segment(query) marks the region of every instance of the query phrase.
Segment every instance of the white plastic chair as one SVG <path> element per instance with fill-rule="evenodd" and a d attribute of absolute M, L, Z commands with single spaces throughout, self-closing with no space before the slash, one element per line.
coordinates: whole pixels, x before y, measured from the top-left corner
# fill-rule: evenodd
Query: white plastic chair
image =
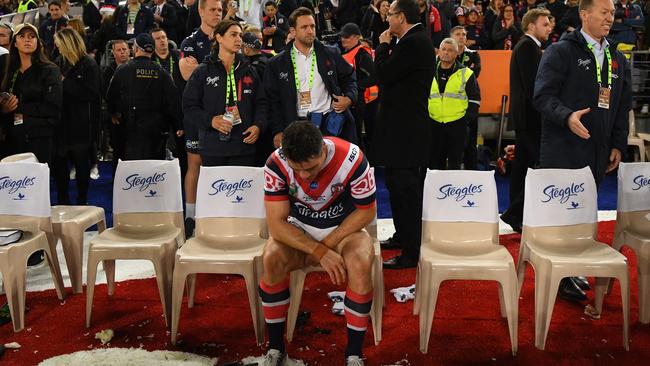
<path fill-rule="evenodd" d="M 518 303 L 516 289 L 517 281 L 513 259 L 507 249 L 498 243 L 498 210 L 496 186 L 493 172 L 463 171 L 448 171 L 428 170 L 424 188 L 422 241 L 420 259 L 416 281 L 416 300 L 414 306 L 414 313 L 419 314 L 420 326 L 420 351 L 427 354 L 439 288 L 441 283 L 447 280 L 490 280 L 499 282 L 499 290 L 501 315 L 507 318 L 511 343 L 512 355 L 516 354 L 517 348 Z"/>
<path fill-rule="evenodd" d="M 535 273 L 535 345 L 540 351 L 544 349 L 559 284 L 562 278 L 576 276 L 596 276 L 595 297 L 595 306 L 599 315 L 602 311 L 603 299 L 610 277 L 618 278 L 621 288 L 623 319 L 623 345 L 628 350 L 629 286 L 629 276 L 626 258 L 607 244 L 596 241 L 597 229 L 597 213 L 596 186 L 590 169 L 586 167 L 581 169 L 529 169 L 526 177 L 523 228 L 518 265 L 518 293 L 522 289 L 527 261 L 533 266 Z"/>
<path fill-rule="evenodd" d="M 56 251 L 56 242 L 53 238 L 49 206 L 49 169 L 46 163 L 21 162 L 0 164 L 0 228 L 19 229 L 24 230 L 24 235 L 18 242 L 0 247 L 0 269 L 15 333 L 23 329 L 25 320 L 24 316 L 26 291 L 26 267 L 28 257 L 36 251 L 43 250 L 50 268 L 58 298 L 62 300 L 66 297 Z"/>
<path fill-rule="evenodd" d="M 637 260 L 639 310 L 639 321 L 644 324 L 650 323 L 650 163 L 621 163 L 618 172 L 618 199 L 617 216 L 613 247 L 620 251 L 623 246 L 628 246 L 635 252 Z"/>
<path fill-rule="evenodd" d="M 23 153 L 11 155 L 6 157 L 1 160 L 0 159 L 0 163 L 19 162 L 29 162 L 38 163 L 38 160 L 34 154 L 30 152 L 26 152 L 28 153 Z"/>
<path fill-rule="evenodd" d="M 114 227 L 106 230 L 90 241 L 88 256 L 87 277 L 86 327 L 90 327 L 95 282 L 98 262 L 102 260 L 108 284 L 108 294 L 113 295 L 114 291 L 115 259 L 143 259 L 152 261 L 154 267 L 166 324 L 169 325 L 169 315 L 171 311 L 171 297 L 174 257 L 177 249 L 184 241 L 180 169 L 177 159 L 171 161 L 155 160 L 119 161 L 114 181 L 113 196 Z"/>
<path fill-rule="evenodd" d="M 634 111 L 630 110 L 629 115 L 629 125 L 628 142 L 628 146 L 632 146 L 636 147 L 639 151 L 639 157 L 641 162 L 646 162 L 647 156 L 650 156 L 650 151 L 647 152 L 644 139 L 637 135 L 636 128 Z"/>
<path fill-rule="evenodd" d="M 177 251 L 173 275 L 171 343 L 176 344 L 179 319 L 183 294 L 188 275 L 188 308 L 193 306 L 195 279 L 197 273 L 237 274 L 243 276 L 245 280 L 256 339 L 258 344 L 264 343 L 264 325 L 261 305 L 257 293 L 257 287 L 261 277 L 262 263 L 261 258 L 264 245 L 268 237 L 266 227 L 264 203 L 264 177 L 262 168 L 242 167 L 201 167 L 197 191 L 196 222 L 196 236 L 190 239 Z"/>

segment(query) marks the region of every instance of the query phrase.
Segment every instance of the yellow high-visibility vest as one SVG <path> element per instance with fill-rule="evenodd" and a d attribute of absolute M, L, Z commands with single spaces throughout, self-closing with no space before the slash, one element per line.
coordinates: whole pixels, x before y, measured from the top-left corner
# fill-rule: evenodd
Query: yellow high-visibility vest
<path fill-rule="evenodd" d="M 462 67 L 451 75 L 445 86 L 445 90 L 441 93 L 437 82 L 437 78 L 434 77 L 431 87 L 428 103 L 428 109 L 430 118 L 441 123 L 446 123 L 456 121 L 462 118 L 466 113 L 469 103 L 465 88 L 467 81 L 474 72 L 466 67 Z"/>
<path fill-rule="evenodd" d="M 35 0 L 28 0 L 24 2 L 20 1 L 18 5 L 17 12 L 17 13 L 21 13 L 26 12 L 29 10 L 29 4 L 32 3 L 35 5 L 35 8 L 38 8 L 38 6 Z"/>

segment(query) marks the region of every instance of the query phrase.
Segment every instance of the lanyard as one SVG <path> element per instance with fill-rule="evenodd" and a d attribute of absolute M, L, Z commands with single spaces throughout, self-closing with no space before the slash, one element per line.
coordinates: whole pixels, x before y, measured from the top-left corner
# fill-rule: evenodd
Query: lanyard
<path fill-rule="evenodd" d="M 601 66 L 598 61 L 595 50 L 592 45 L 588 43 L 587 46 L 590 49 L 594 56 L 596 64 L 597 80 L 601 87 L 603 83 L 601 72 Z M 607 85 L 611 90 L 612 82 L 612 65 L 611 54 L 608 47 L 607 49 L 606 47 L 605 52 L 608 64 L 608 81 Z"/>
<path fill-rule="evenodd" d="M 169 73 L 172 77 L 173 76 L 174 60 L 170 52 L 169 57 L 170 58 L 169 65 Z M 160 58 L 157 56 L 154 61 L 154 63 L 162 67 L 162 65 L 160 61 Z"/>
<path fill-rule="evenodd" d="M 296 51 L 294 47 L 291 51 L 291 55 L 294 71 L 294 75 L 296 87 L 296 91 L 299 92 L 301 91 L 300 82 L 297 68 L 296 55 Z M 311 64 L 308 87 L 308 91 L 310 91 L 313 85 L 313 80 L 316 63 L 316 55 L 314 49 L 311 56 L 312 57 Z"/>
<path fill-rule="evenodd" d="M 129 7 L 128 12 L 128 24 L 134 24 L 138 14 L 140 10 L 140 7 L 138 7 L 138 8 L 134 13 Z"/>
<path fill-rule="evenodd" d="M 13 92 L 16 80 L 17 80 L 18 74 L 18 72 L 20 71 L 16 70 L 13 75 L 12 77 L 11 86 L 8 93 L 13 94 Z"/>
<path fill-rule="evenodd" d="M 236 82 L 234 74 L 234 61 L 233 64 L 230 69 L 229 73 L 227 74 L 226 87 L 226 106 L 230 105 L 229 104 L 230 97 L 231 93 L 231 89 L 233 97 L 232 98 L 233 104 L 236 104 L 238 97 L 237 98 L 237 93 Z"/>

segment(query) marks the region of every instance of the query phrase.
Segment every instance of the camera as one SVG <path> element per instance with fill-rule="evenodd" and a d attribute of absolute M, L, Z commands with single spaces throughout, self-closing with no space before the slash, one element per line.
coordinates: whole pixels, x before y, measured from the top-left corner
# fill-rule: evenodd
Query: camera
<path fill-rule="evenodd" d="M 334 31 L 323 31 L 321 38 L 322 42 L 328 45 L 332 45 L 335 46 L 339 44 L 341 38 L 339 33 Z"/>

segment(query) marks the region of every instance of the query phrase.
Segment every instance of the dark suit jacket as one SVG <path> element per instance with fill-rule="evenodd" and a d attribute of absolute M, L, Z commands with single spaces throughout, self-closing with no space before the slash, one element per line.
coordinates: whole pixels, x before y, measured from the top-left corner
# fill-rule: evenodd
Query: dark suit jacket
<path fill-rule="evenodd" d="M 197 2 L 188 8 L 188 12 L 186 28 L 186 32 L 188 36 L 192 33 L 198 28 L 200 27 L 201 22 L 200 17 L 198 11 L 198 5 L 199 1 L 195 1 Z"/>
<path fill-rule="evenodd" d="M 176 29 L 177 15 L 176 10 L 174 6 L 166 2 L 163 6 L 160 16 L 164 19 L 160 24 L 159 22 L 159 27 L 163 29 L 167 35 L 168 39 L 178 42 Z M 150 9 L 152 14 L 155 14 L 156 6 L 155 3 Z"/>
<path fill-rule="evenodd" d="M 542 51 L 537 45 L 534 40 L 527 36 L 523 36 L 512 52 L 510 66 L 510 117 L 513 122 L 515 130 L 526 130 L 534 133 L 539 137 L 541 129 L 541 116 L 534 106 L 533 97 L 535 82 L 537 71 L 542 55 Z"/>
<path fill-rule="evenodd" d="M 397 44 L 394 39 L 391 45 L 383 43 L 376 48 L 375 67 L 380 89 L 380 110 L 375 130 L 376 164 L 394 168 L 401 168 L 427 166 L 429 161 L 430 129 L 430 121 L 428 111 L 428 99 L 435 70 L 435 54 L 431 40 L 422 25 L 417 25 L 406 33 Z"/>

